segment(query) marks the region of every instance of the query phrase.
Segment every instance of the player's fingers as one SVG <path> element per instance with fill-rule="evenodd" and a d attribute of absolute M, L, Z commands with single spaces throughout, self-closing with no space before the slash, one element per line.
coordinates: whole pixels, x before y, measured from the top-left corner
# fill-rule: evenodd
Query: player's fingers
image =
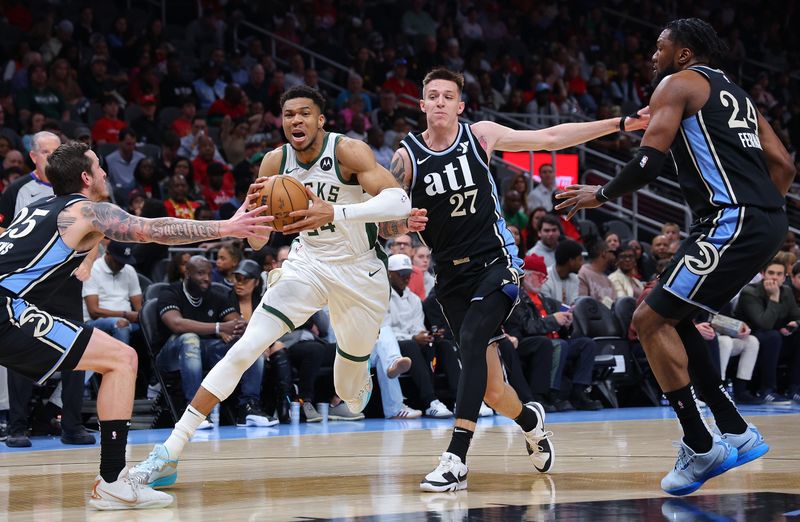
<path fill-rule="evenodd" d="M 289 217 L 296 218 L 307 218 L 309 213 L 309 210 L 305 209 L 301 210 L 296 210 L 289 213 Z"/>
<path fill-rule="evenodd" d="M 567 220 L 571 220 L 572 218 L 580 209 L 578 205 L 575 205 L 570 211 L 567 216 Z"/>
<path fill-rule="evenodd" d="M 320 199 L 314 192 L 311 188 L 311 187 L 306 186 L 306 191 L 309 196 L 309 199 L 313 202 L 319 201 Z"/>
<path fill-rule="evenodd" d="M 258 215 L 263 213 L 267 211 L 268 209 L 268 205 L 263 205 L 255 207 L 252 210 L 248 210 L 248 214 L 251 215 Z"/>

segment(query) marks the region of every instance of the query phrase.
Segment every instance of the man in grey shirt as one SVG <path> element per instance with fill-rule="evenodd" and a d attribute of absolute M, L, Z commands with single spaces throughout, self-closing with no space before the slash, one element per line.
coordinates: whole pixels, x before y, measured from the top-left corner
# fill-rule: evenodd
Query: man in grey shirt
<path fill-rule="evenodd" d="M 579 280 L 577 274 L 583 264 L 583 247 L 578 243 L 571 240 L 564 240 L 558 244 L 555 250 L 555 264 L 547 268 L 548 277 L 539 290 L 540 294 L 570 306 L 579 298 Z"/>
<path fill-rule="evenodd" d="M 105 159 L 107 166 L 108 176 L 113 188 L 114 199 L 119 205 L 124 206 L 127 202 L 128 195 L 135 185 L 134 173 L 139 162 L 146 157 L 144 154 L 135 150 L 137 139 L 137 135 L 133 129 L 126 127 L 121 130 L 119 134 L 119 146 L 117 150 L 107 155 Z"/>
<path fill-rule="evenodd" d="M 561 236 L 561 226 L 557 217 L 547 213 L 541 220 L 539 224 L 539 239 L 535 245 L 526 254 L 534 253 L 544 258 L 546 266 L 550 267 L 556 264 L 555 256 L 555 252 Z"/>

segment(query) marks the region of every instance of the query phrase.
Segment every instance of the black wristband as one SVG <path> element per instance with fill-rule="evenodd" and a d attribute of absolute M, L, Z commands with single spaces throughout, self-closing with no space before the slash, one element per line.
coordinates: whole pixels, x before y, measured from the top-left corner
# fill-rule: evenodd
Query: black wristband
<path fill-rule="evenodd" d="M 637 113 L 632 113 L 621 117 L 619 126 L 621 132 L 626 132 L 625 126 L 625 122 L 626 118 L 640 119 L 642 117 Z"/>
<path fill-rule="evenodd" d="M 605 195 L 604 191 L 604 187 L 601 186 L 595 193 L 595 197 L 598 202 L 603 203 L 609 201 L 609 198 Z"/>

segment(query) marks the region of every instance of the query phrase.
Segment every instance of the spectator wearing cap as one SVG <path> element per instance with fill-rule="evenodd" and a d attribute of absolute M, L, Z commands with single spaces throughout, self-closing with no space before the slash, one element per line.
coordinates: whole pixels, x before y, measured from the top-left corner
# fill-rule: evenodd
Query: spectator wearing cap
<path fill-rule="evenodd" d="M 72 134 L 71 139 L 82 142 L 91 147 L 93 144 L 91 136 L 91 131 L 88 127 L 84 126 L 80 126 L 75 128 Z"/>
<path fill-rule="evenodd" d="M 63 47 L 72 41 L 74 27 L 71 21 L 64 19 L 59 22 L 55 27 L 55 35 L 50 37 L 41 47 L 40 50 L 44 63 L 50 63 L 60 54 Z"/>
<path fill-rule="evenodd" d="M 162 136 L 161 127 L 156 119 L 157 101 L 156 97 L 151 94 L 147 94 L 141 97 L 141 104 L 142 114 L 132 122 L 131 126 L 136 132 L 141 142 L 160 146 L 162 142 Z"/>
<path fill-rule="evenodd" d="M 102 108 L 102 116 L 96 120 L 92 128 L 92 138 L 95 143 L 100 144 L 108 143 L 115 144 L 119 142 L 120 138 L 119 134 L 121 130 L 127 127 L 126 123 L 119 118 L 119 102 L 115 95 L 108 95 L 103 99 Z"/>
<path fill-rule="evenodd" d="M 107 156 L 106 161 L 109 181 L 113 189 L 115 201 L 119 204 L 124 206 L 127 201 L 127 195 L 136 185 L 134 173 L 139 162 L 145 158 L 144 154 L 136 150 L 137 136 L 134 130 L 128 127 L 123 127 L 118 136 L 118 149 Z"/>
<path fill-rule="evenodd" d="M 458 368 L 458 356 L 452 344 L 443 338 L 444 330 L 433 333 L 426 328 L 424 311 L 421 299 L 407 288 L 413 269 L 411 259 L 406 254 L 395 254 L 389 257 L 388 267 L 391 289 L 389 311 L 389 324 L 399 344 L 402 355 L 412 360 L 410 375 L 411 379 L 418 391 L 420 409 L 424 411 L 426 416 L 437 418 L 451 417 L 453 413 L 442 403 L 438 400 L 434 386 L 434 377 L 430 364 L 435 358 L 446 368 L 445 373 L 452 393 L 456 390 L 460 372 Z"/>
<path fill-rule="evenodd" d="M 196 80 L 192 84 L 198 100 L 198 105 L 201 110 L 208 110 L 215 101 L 224 97 L 225 93 L 226 83 L 219 78 L 220 71 L 218 66 L 213 62 L 209 62 L 203 70 L 203 76 Z"/>
<path fill-rule="evenodd" d="M 532 254 L 525 257 L 524 264 L 523 289 L 520 293 L 520 301 L 514 308 L 505 326 L 510 335 L 517 340 L 517 351 L 523 363 L 528 362 L 526 374 L 530 376 L 529 384 L 537 399 L 549 388 L 546 402 L 557 409 L 563 411 L 572 407 L 583 410 L 602 410 L 601 403 L 588 397 L 587 389 L 591 386 L 595 355 L 599 352 L 595 341 L 587 337 L 570 337 L 569 330 L 573 320 L 572 311 L 562 310 L 562 302 L 540 295 L 539 290 L 548 277 L 544 259 L 540 256 Z M 546 357 L 542 360 L 537 359 L 537 352 L 553 347 L 558 350 L 555 366 L 547 365 Z M 571 390 L 562 390 L 562 380 L 568 363 L 571 363 Z M 541 368 L 542 364 L 547 368 L 556 367 L 547 378 Z M 569 395 L 569 401 L 561 401 L 562 392 Z M 551 347 L 542 338 L 551 340 Z"/>
<path fill-rule="evenodd" d="M 84 282 L 82 293 L 85 305 L 84 318 L 86 323 L 110 335 L 126 344 L 130 344 L 131 334 L 139 330 L 139 315 L 143 302 L 142 292 L 134 266 L 137 260 L 132 256 L 133 244 L 112 241 L 107 245 L 105 255 L 97 259 L 93 265 L 89 279 Z"/>
<path fill-rule="evenodd" d="M 400 58 L 395 61 L 392 76 L 383 84 L 383 88 L 390 89 L 396 94 L 399 104 L 411 108 L 418 109 L 419 100 L 421 96 L 418 87 L 412 80 L 408 79 L 408 61 L 404 58 Z"/>

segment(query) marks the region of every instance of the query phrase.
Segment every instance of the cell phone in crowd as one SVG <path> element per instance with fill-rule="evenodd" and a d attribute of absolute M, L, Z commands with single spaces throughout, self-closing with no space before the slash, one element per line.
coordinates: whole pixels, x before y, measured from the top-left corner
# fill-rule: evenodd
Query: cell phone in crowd
<path fill-rule="evenodd" d="M 571 311 L 571 307 L 570 306 L 563 303 L 561 303 L 560 307 L 560 311 L 563 312 L 569 312 Z"/>

